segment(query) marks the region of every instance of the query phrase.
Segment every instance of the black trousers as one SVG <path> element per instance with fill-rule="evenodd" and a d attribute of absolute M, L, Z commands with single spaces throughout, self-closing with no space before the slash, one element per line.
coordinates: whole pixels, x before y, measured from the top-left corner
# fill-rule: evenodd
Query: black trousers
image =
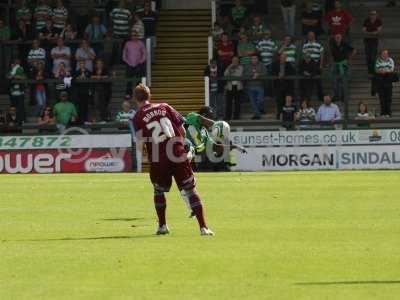
<path fill-rule="evenodd" d="M 15 107 L 16 109 L 17 122 L 20 124 L 22 124 L 25 120 L 25 95 L 16 96 L 12 96 L 12 94 L 10 97 L 11 105 Z"/>
<path fill-rule="evenodd" d="M 300 90 L 302 99 L 306 99 L 310 100 L 312 95 L 313 95 L 314 90 L 314 86 L 316 87 L 318 99 L 323 102 L 323 92 L 322 81 L 319 79 L 305 79 L 300 81 Z"/>
<path fill-rule="evenodd" d="M 232 118 L 232 109 L 233 111 L 233 119 L 239 119 L 240 117 L 241 105 L 241 98 L 243 97 L 243 93 L 240 89 L 239 91 L 236 86 L 233 86 L 232 91 L 227 90 L 229 91 L 226 92 L 225 107 L 225 120 L 231 120 Z"/>
<path fill-rule="evenodd" d="M 391 116 L 392 112 L 391 107 L 392 103 L 393 87 L 392 83 L 383 83 L 378 86 L 378 93 L 380 102 L 381 114 L 382 115 L 387 115 Z"/>
<path fill-rule="evenodd" d="M 89 121 L 89 105 L 91 98 L 91 97 L 88 92 L 89 91 L 82 91 L 77 93 L 77 101 L 76 105 L 78 109 L 78 111 L 79 119 L 80 123 L 85 123 L 83 122 Z"/>
<path fill-rule="evenodd" d="M 379 41 L 378 39 L 373 39 L 369 38 L 371 39 L 364 39 L 364 43 L 366 59 L 366 64 L 368 68 L 368 72 L 371 74 L 375 74 L 375 64 L 378 53 L 378 49 Z"/>
<path fill-rule="evenodd" d="M 128 65 L 126 70 L 126 74 L 127 78 L 137 78 L 136 82 L 128 81 L 127 82 L 126 91 L 126 95 L 133 95 L 133 85 L 135 85 L 135 86 L 139 83 L 140 83 L 142 77 L 145 76 L 145 64 L 141 64 L 134 67 Z"/>

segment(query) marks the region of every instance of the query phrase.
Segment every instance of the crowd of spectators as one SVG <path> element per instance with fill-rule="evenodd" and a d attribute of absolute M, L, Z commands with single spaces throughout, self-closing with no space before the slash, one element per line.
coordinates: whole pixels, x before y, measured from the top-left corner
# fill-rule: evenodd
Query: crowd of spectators
<path fill-rule="evenodd" d="M 155 27 L 157 20 L 157 13 L 152 10 L 152 0 L 142 0 L 96 1 L 104 4 L 101 12 L 90 8 L 89 0 L 87 9 L 74 11 L 67 0 L 41 0 L 33 1 L 21 0 L 16 2 L 7 19 L 0 19 L 1 62 L 6 66 L 10 62 L 10 70 L 3 76 L 9 80 L 8 87 L 11 107 L 10 112 L 15 112 L 14 124 L 23 124 L 26 119 L 25 97 L 30 97 L 30 102 L 34 107 L 34 114 L 39 120 L 39 124 L 58 124 L 60 128 L 72 123 L 82 123 L 102 122 L 110 120 L 108 105 L 111 94 L 111 78 L 119 75 L 113 69 L 113 64 L 123 64 L 127 67 L 124 76 L 127 80 L 139 79 L 144 76 L 146 57 L 145 39 L 150 38 L 154 47 L 155 39 Z M 126 94 L 126 98 L 132 98 L 132 82 L 128 81 Z M 36 83 L 23 84 L 25 79 L 36 80 Z M 58 79 L 54 85 L 45 79 Z M 84 81 L 90 79 L 89 83 Z"/>
<path fill-rule="evenodd" d="M 296 1 L 292 0 L 280 0 L 284 30 L 284 35 L 281 41 L 276 40 L 269 18 L 257 4 L 253 8 L 243 5 L 241 0 L 235 0 L 233 6 L 222 8 L 212 32 L 215 43 L 215 58 L 204 74 L 210 76 L 210 101 L 219 118 L 227 120 L 240 119 L 241 103 L 246 100 L 250 102 L 254 120 L 259 120 L 265 113 L 265 99 L 274 98 L 276 102 L 276 119 L 288 122 L 296 120 L 337 121 L 343 117 L 340 111 L 346 99 L 352 60 L 358 51 L 352 45 L 351 27 L 355 20 L 346 7 L 347 1 L 313 0 Z M 384 117 L 391 117 L 392 88 L 393 82 L 398 81 L 394 61 L 386 49 L 378 53 L 380 36 L 383 26 L 382 20 L 375 10 L 371 10 L 363 23 L 366 64 L 368 71 L 364 78 L 371 78 L 372 92 L 378 94 L 381 107 L 380 114 Z M 372 118 L 365 103 L 361 103 L 357 118 Z M 323 90 L 322 76 L 329 77 L 332 83 L 332 90 Z M 300 7 L 300 21 L 296 22 L 296 11 Z M 309 104 L 314 102 L 319 108 L 315 110 Z M 242 77 L 222 80 L 217 77 Z M 395 5 L 395 1 L 389 1 L 388 5 Z"/>

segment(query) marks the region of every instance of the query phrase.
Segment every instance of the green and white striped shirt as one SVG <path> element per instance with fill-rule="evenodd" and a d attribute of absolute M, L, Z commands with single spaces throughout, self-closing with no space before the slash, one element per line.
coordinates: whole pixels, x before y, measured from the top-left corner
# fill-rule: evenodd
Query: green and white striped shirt
<path fill-rule="evenodd" d="M 375 69 L 377 73 L 380 71 L 385 70 L 389 70 L 390 72 L 394 72 L 395 68 L 395 64 L 393 59 L 389 57 L 389 58 L 385 60 L 380 57 L 376 60 Z"/>
<path fill-rule="evenodd" d="M 29 8 L 27 7 L 22 7 L 18 9 L 17 8 L 16 15 L 17 20 L 23 19 L 24 20 L 25 20 L 27 25 L 30 25 L 31 23 L 30 19 L 32 18 L 32 14 Z"/>
<path fill-rule="evenodd" d="M 59 29 L 64 29 L 66 20 L 68 17 L 68 10 L 64 7 L 57 7 L 53 9 L 52 14 L 53 18 L 55 18 L 54 24 L 54 28 Z M 63 20 L 65 21 L 62 21 Z"/>
<path fill-rule="evenodd" d="M 35 29 L 38 31 L 42 29 L 46 26 L 46 22 L 49 17 L 51 17 L 52 13 L 52 11 L 50 7 L 46 5 L 39 5 L 41 6 L 37 6 L 34 11 L 34 16 L 36 21 L 35 24 Z"/>
<path fill-rule="evenodd" d="M 262 63 L 266 66 L 270 65 L 273 61 L 273 58 L 275 54 L 278 50 L 278 46 L 276 42 L 274 40 L 270 39 L 262 39 L 257 43 L 256 47 L 257 51 L 259 51 Z"/>
<path fill-rule="evenodd" d="M 292 44 L 290 44 L 284 48 L 282 52 L 286 54 L 287 56 L 286 62 L 291 63 L 295 63 L 296 61 L 296 54 L 297 50 L 296 45 Z"/>
<path fill-rule="evenodd" d="M 121 37 L 127 37 L 130 33 L 131 30 L 130 25 L 130 21 L 132 17 L 132 16 L 131 12 L 127 9 L 121 8 L 115 8 L 111 13 L 110 15 L 112 20 L 113 26 L 113 32 L 114 36 Z"/>
<path fill-rule="evenodd" d="M 134 110 L 129 110 L 131 111 L 127 112 L 122 111 L 118 112 L 116 116 L 116 120 L 119 122 L 128 122 L 133 119 L 134 115 L 135 117 L 136 111 Z"/>
<path fill-rule="evenodd" d="M 320 62 L 324 52 L 324 47 L 319 43 L 315 41 L 306 41 L 303 46 L 302 53 L 303 51 L 303 57 L 305 54 L 309 54 L 311 59 L 317 62 Z"/>
<path fill-rule="evenodd" d="M 39 48 L 37 49 L 31 49 L 28 54 L 27 60 L 30 61 L 35 61 L 40 60 L 45 61 L 46 57 L 46 52 L 43 48 Z"/>

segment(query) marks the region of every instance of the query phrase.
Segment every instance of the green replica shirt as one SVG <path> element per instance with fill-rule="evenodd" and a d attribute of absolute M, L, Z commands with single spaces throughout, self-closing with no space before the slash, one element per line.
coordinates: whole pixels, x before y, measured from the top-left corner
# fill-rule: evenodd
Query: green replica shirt
<path fill-rule="evenodd" d="M 72 117 L 76 117 L 77 116 L 77 112 L 74 104 L 68 101 L 64 102 L 60 102 L 55 105 L 53 110 L 56 118 L 57 124 L 59 124 L 68 125 L 71 120 Z"/>
<path fill-rule="evenodd" d="M 192 143 L 195 149 L 196 153 L 197 154 L 202 152 L 205 151 L 207 143 L 212 140 L 211 139 L 207 130 L 200 122 L 199 114 L 194 112 L 190 112 L 186 117 L 185 120 L 186 136 Z"/>

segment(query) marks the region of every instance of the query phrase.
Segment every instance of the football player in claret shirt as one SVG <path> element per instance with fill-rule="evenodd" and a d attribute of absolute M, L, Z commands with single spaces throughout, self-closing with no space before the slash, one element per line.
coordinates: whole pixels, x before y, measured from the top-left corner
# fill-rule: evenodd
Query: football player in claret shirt
<path fill-rule="evenodd" d="M 138 148 L 140 149 L 142 144 L 146 147 L 150 164 L 150 178 L 154 188 L 154 202 L 159 222 L 159 225 L 156 234 L 169 234 L 169 229 L 166 222 L 166 200 L 165 193 L 169 191 L 171 187 L 173 176 L 180 191 L 184 192 L 199 223 L 201 235 L 215 235 L 207 226 L 204 216 L 203 206 L 199 196 L 195 188 L 196 184 L 195 179 L 185 146 L 185 131 L 183 127 L 184 119 L 175 109 L 165 103 L 155 104 L 150 102 L 151 98 L 150 89 L 143 84 L 139 84 L 135 89 L 134 95 L 138 106 L 138 110 L 133 120 L 134 127 L 137 134 Z"/>

